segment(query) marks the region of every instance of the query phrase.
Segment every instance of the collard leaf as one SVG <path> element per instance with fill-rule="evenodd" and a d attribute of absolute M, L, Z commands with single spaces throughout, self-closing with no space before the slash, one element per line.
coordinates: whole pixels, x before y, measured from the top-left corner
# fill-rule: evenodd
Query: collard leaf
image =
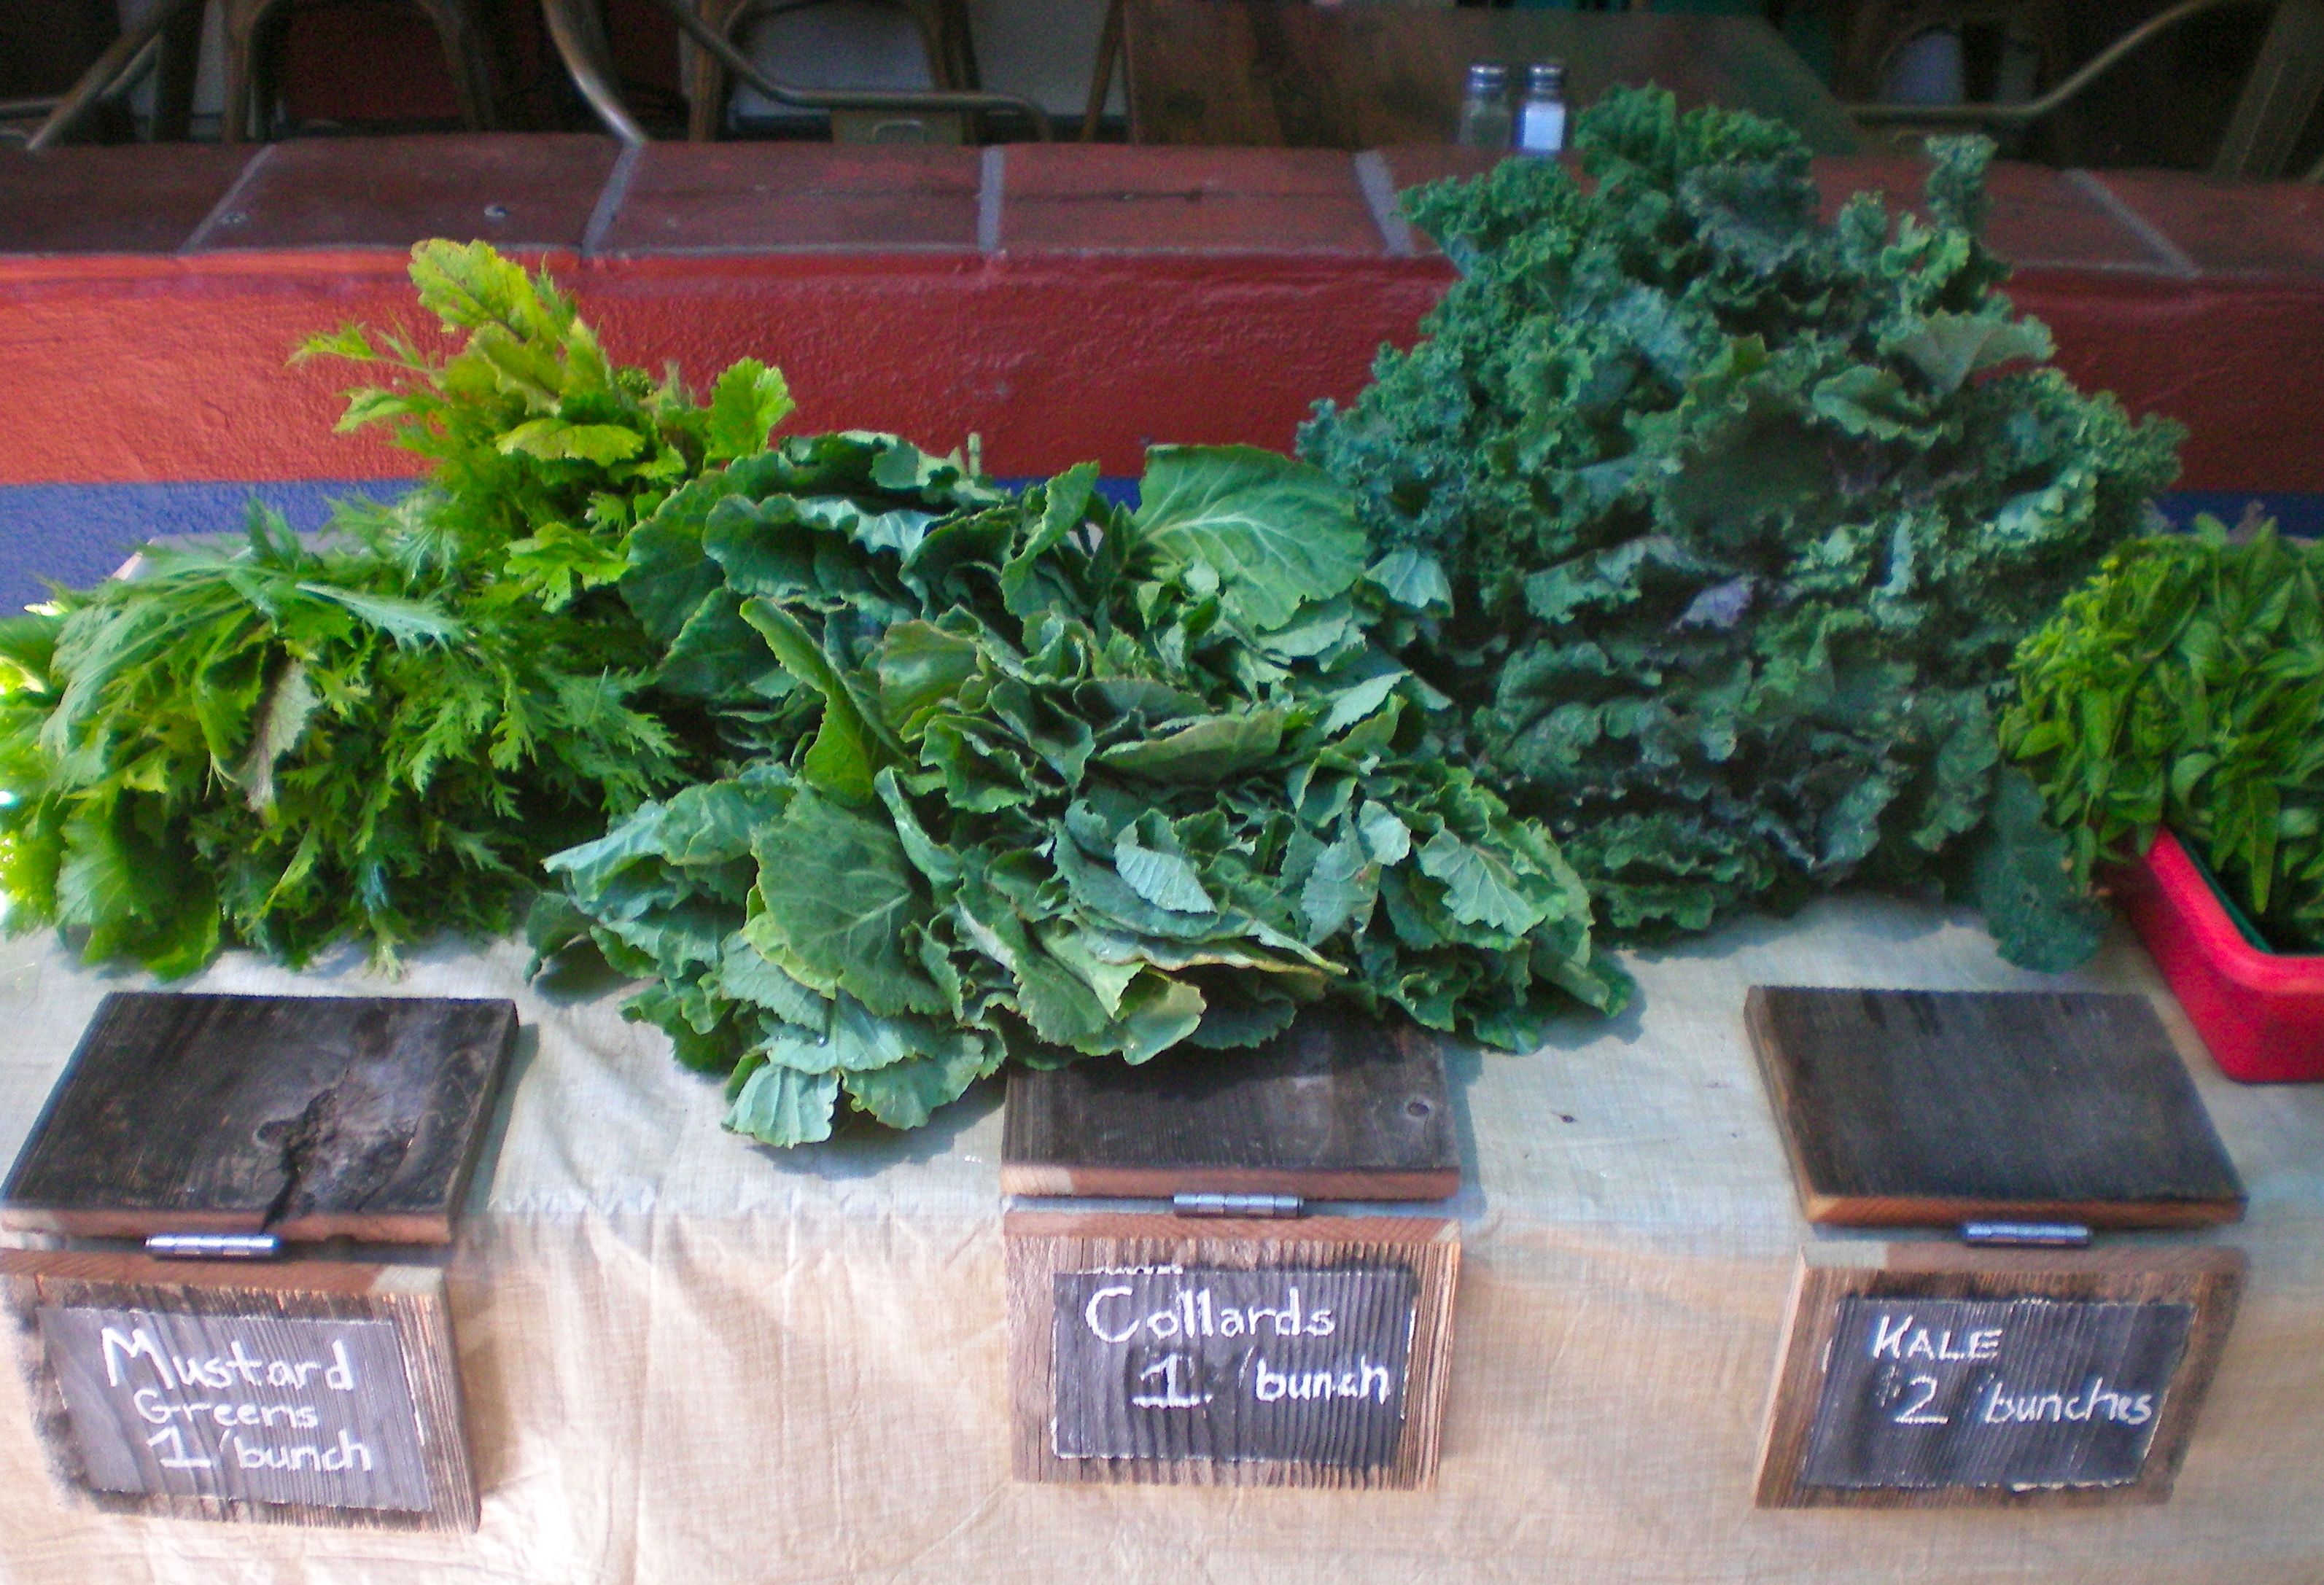
<path fill-rule="evenodd" d="M 1217 911 L 1217 905 L 1204 888 L 1195 868 L 1179 854 L 1149 849 L 1139 844 L 1136 825 L 1124 827 L 1115 841 L 1114 867 L 1132 889 L 1152 905 L 1178 913 L 1210 914 Z"/>
<path fill-rule="evenodd" d="M 809 786 L 855 807 L 870 803 L 873 797 L 872 778 L 881 765 L 894 757 L 895 741 L 881 724 L 870 718 L 855 691 L 798 619 L 778 604 L 754 598 L 741 607 L 741 617 L 764 638 L 786 672 L 823 696 L 825 709 L 816 739 L 801 765 Z"/>
<path fill-rule="evenodd" d="M 1388 806 L 1368 799 L 1359 811 L 1358 826 L 1369 853 L 1375 862 L 1388 865 L 1401 863 L 1411 851 L 1411 832 Z"/>
<path fill-rule="evenodd" d="M 1047 605 L 1047 594 L 1038 576 L 1047 557 L 1083 524 L 1093 496 L 1099 471 L 1096 463 L 1083 463 L 1050 482 L 1045 493 L 1043 517 L 1037 530 L 1001 567 L 1000 577 L 1004 604 L 1011 613 L 1022 618 L 1033 617 Z"/>
<path fill-rule="evenodd" d="M 679 515 L 684 509 L 706 510 L 713 493 L 697 484 L 678 493 L 663 514 L 641 526 L 629 538 L 629 569 L 620 582 L 624 601 L 652 639 L 665 646 L 673 640 L 712 593 L 724 591 L 724 571 L 705 553 L 700 525 Z"/>
<path fill-rule="evenodd" d="M 1148 972 L 1132 982 L 1124 995 L 1115 1026 L 1120 1032 L 1119 1049 L 1125 1063 L 1139 1064 L 1192 1037 L 1203 1025 L 1206 1008 L 1205 999 L 1195 986 L 1164 974 Z"/>
<path fill-rule="evenodd" d="M 1211 1000 L 1206 1003 L 1200 1024 L 1186 1039 L 1193 1046 L 1215 1050 L 1251 1047 L 1262 1045 L 1288 1029 L 1299 1010 L 1296 1003 L 1287 999 L 1256 998 L 1246 1000 Z"/>
<path fill-rule="evenodd" d="M 1378 560 L 1364 574 L 1393 601 L 1414 611 L 1449 612 L 1452 607 L 1452 587 L 1442 567 L 1435 558 L 1413 547 L 1404 547 Z"/>
<path fill-rule="evenodd" d="M 1171 566 L 1205 565 L 1220 578 L 1225 594 L 1258 629 L 1282 627 L 1296 615 L 1301 605 L 1330 598 L 1348 589 L 1364 570 L 1364 538 L 1347 495 L 1323 474 L 1277 455 L 1249 447 L 1157 447 L 1149 452 L 1134 527 L 1139 543 Z"/>
<path fill-rule="evenodd" d="M 785 1147 L 825 1141 L 832 1136 L 833 1115 L 840 1089 L 837 1074 L 807 1074 L 787 1066 L 763 1063 L 750 1073 L 734 1097 L 724 1120 L 724 1127 L 769 1145 Z"/>
<path fill-rule="evenodd" d="M 1327 939 L 1360 914 L 1368 913 L 1378 895 L 1378 875 L 1358 834 L 1351 830 L 1323 850 L 1308 875 L 1300 893 L 1300 910 L 1305 926 L 1305 938 L 1312 944 Z"/>
<path fill-rule="evenodd" d="M 964 685 L 977 673 L 980 653 L 974 640 L 947 632 L 926 622 L 908 622 L 889 629 L 876 660 L 880 714 L 893 733 L 910 737 L 928 714 L 954 698 Z"/>
<path fill-rule="evenodd" d="M 1504 860 L 1462 841 L 1448 830 L 1437 833 L 1417 853 L 1420 870 L 1445 884 L 1445 906 L 1460 919 L 1521 936 L 1543 921 L 1545 913 L 1527 895 L 1522 880 Z"/>
<path fill-rule="evenodd" d="M 1112 1018 L 1095 991 L 1069 967 L 1043 950 L 1029 950 L 1016 954 L 1012 966 L 1016 980 L 1016 1007 L 1040 1039 L 1049 1044 L 1078 1049 L 1103 1049 L 1102 1040 Z"/>
<path fill-rule="evenodd" d="M 908 948 L 907 930 L 925 923 L 928 910 L 902 846 L 886 819 L 856 813 L 804 789 L 792 798 L 783 818 L 761 834 L 759 889 L 767 912 L 792 954 L 880 1014 L 940 1011 L 943 999 Z"/>
<path fill-rule="evenodd" d="M 844 1081 L 849 1093 L 863 1110 L 887 1127 L 906 1130 L 926 1125 L 936 1109 L 957 1099 L 970 1085 L 998 1064 L 996 1059 L 974 1040 L 962 1039 L 942 1053 L 849 1076 Z"/>
<path fill-rule="evenodd" d="M 740 931 L 725 940 L 719 961 L 718 989 L 730 999 L 750 1003 L 774 1014 L 785 1022 L 818 1034 L 829 1030 L 833 1005 L 820 994 L 803 984 L 762 955 Z"/>
<path fill-rule="evenodd" d="M 1156 738 L 1120 745 L 1100 751 L 1099 760 L 1111 769 L 1157 782 L 1210 784 L 1227 780 L 1274 757 L 1280 745 L 1286 715 L 1279 710 L 1256 710 L 1241 715 L 1206 717 Z"/>

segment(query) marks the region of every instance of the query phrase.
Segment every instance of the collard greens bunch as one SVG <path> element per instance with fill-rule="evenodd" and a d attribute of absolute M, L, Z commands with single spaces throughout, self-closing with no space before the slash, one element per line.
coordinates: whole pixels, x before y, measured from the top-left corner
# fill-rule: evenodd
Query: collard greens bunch
<path fill-rule="evenodd" d="M 1411 352 L 1384 351 L 1372 385 L 1346 410 L 1325 404 L 1302 435 L 1304 453 L 1351 486 L 1379 545 L 1430 559 L 1451 594 L 1400 657 L 1474 713 L 1460 745 L 1481 775 L 1549 824 L 1619 935 L 1695 929 L 1754 899 L 1782 904 L 1852 876 L 1891 884 L 1968 883 L 2012 956 L 2061 966 L 2095 944 L 2032 787 L 1999 762 L 1994 731 L 2014 649 L 2141 519 L 2145 500 L 2174 475 L 2174 431 L 2079 392 L 2050 366 L 2051 338 L 1996 290 L 2006 271 L 1979 240 L 1987 143 L 1936 142 L 1923 221 L 1860 194 L 1825 224 L 1803 146 L 1777 124 L 1710 108 L 1678 116 L 1665 93 L 1614 92 L 1577 124 L 1587 184 L 1552 161 L 1509 161 L 1475 181 L 1423 189 L 1409 207 L 1463 272 Z"/>
<path fill-rule="evenodd" d="M 614 590 L 631 524 L 704 467 L 759 448 L 789 404 L 779 376 L 753 363 L 729 370 L 705 407 L 675 384 L 611 364 L 568 299 L 482 246 L 432 243 L 414 251 L 420 300 L 461 344 L 439 364 L 407 340 L 346 329 L 305 349 L 384 367 L 392 385 L 355 392 L 343 428 L 382 420 L 430 463 L 430 483 L 395 505 L 345 504 L 318 545 L 303 545 L 277 518 L 254 509 L 245 545 L 148 550 L 141 576 L 58 596 L 48 612 L 0 624 L 0 873 L 14 928 L 51 922 L 86 931 L 88 958 L 133 956 L 165 977 L 196 971 L 224 945 L 248 944 L 295 963 L 349 937 L 391 962 L 399 945 L 440 930 L 492 935 L 510 930 L 546 856 L 684 778 L 681 747 L 642 690 L 660 652 Z"/>
<path fill-rule="evenodd" d="M 585 930 L 617 967 L 656 979 L 629 1010 L 668 1029 L 685 1061 L 732 1074 L 730 1126 L 778 1145 L 826 1138 L 841 1093 L 886 1124 L 910 1128 L 1010 1056 L 1038 1064 L 1104 1055 L 1139 1063 L 1174 1046 L 1245 1047 L 1284 1029 L 1300 1005 L 1333 994 L 1512 1048 L 1536 1045 L 1544 1018 L 1574 1000 L 1608 1008 L 1627 987 L 1591 951 L 1588 897 L 1549 839 L 1459 769 L 1411 753 L 1434 694 L 1372 641 L 1409 567 L 1373 566 L 1345 496 L 1314 470 L 1250 448 L 1155 451 L 1135 513 L 1101 499 L 1090 465 L 1013 497 L 889 437 L 793 438 L 686 485 L 633 534 L 622 591 L 669 656 L 661 679 L 714 710 L 732 756 L 732 774 L 641 806 L 603 838 L 550 859 L 577 913 L 541 918 L 536 943 L 552 952 Z"/>
<path fill-rule="evenodd" d="M 2015 663 L 2022 696 L 2001 721 L 2004 745 L 2033 772 L 2058 824 L 2071 835 L 2077 875 L 2087 881 L 2095 862 L 2135 860 L 2164 823 L 2209 866 L 2249 919 L 2279 951 L 2324 951 L 2324 546 L 2279 538 L 2271 522 L 2232 536 L 2217 520 L 2202 519 L 2196 534 L 2145 537 L 2119 547 L 2089 586 L 2068 598 L 2056 618 L 2025 643 Z"/>

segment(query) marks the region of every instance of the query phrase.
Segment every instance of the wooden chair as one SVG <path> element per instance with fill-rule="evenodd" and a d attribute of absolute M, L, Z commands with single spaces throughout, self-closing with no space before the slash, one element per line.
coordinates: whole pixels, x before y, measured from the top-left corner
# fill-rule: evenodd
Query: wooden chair
<path fill-rule="evenodd" d="M 730 32 L 746 15 L 797 7 L 807 0 L 653 0 L 719 75 L 696 78 L 689 71 L 690 134 L 697 140 L 714 136 L 724 107 L 724 78 L 738 78 L 774 101 L 807 110 L 955 114 L 974 118 L 998 114 L 1017 117 L 1042 142 L 1053 136 L 1046 111 L 1024 96 L 942 84 L 946 75 L 975 81 L 976 67 L 969 41 L 964 0 L 901 0 L 918 16 L 938 87 L 927 92 L 865 89 L 813 89 L 783 84 L 767 76 L 733 41 Z M 632 147 L 648 142 L 647 134 L 623 103 L 615 81 L 597 0 L 540 0 L 548 31 L 574 84 L 609 131 Z"/>
<path fill-rule="evenodd" d="M 2269 6 L 2271 22 L 2212 163 L 2212 174 L 2222 177 L 2272 177 L 2284 173 L 2306 124 L 2324 94 L 2324 0 L 2181 0 L 2136 23 L 2047 92 L 2025 103 L 1914 106 L 1851 102 L 1850 112 L 1860 122 L 1919 125 L 1968 124 L 2002 131 L 2030 125 L 2078 97 L 2128 55 L 2186 21 L 2225 6 Z M 2056 11 L 2059 0 L 1853 0 L 1840 31 L 1834 88 L 1844 99 L 1865 101 L 1876 91 L 1890 59 L 1910 39 L 1929 28 L 2008 14 L 2043 15 Z M 2324 177 L 2324 162 L 2307 173 L 2311 181 Z"/>
<path fill-rule="evenodd" d="M 981 85 L 964 0 L 897 0 L 912 18 L 921 35 L 932 86 L 939 90 L 976 90 Z M 722 62 L 706 50 L 690 50 L 685 73 L 689 141 L 715 140 L 725 108 L 730 77 Z M 696 14 L 722 36 L 731 40 L 748 21 L 808 9 L 828 0 L 693 0 Z"/>
<path fill-rule="evenodd" d="M 206 6 L 212 0 L 161 0 L 94 63 L 27 144 L 36 150 L 60 142 L 97 101 L 125 81 L 149 45 L 160 44 L 155 136 L 186 136 Z M 279 88 L 274 57 L 290 5 L 299 0 L 216 0 L 223 7 L 225 28 L 225 97 L 220 135 L 227 143 L 263 135 Z M 471 130 L 493 130 L 499 123 L 487 40 L 478 0 L 413 0 L 438 31 L 454 82 L 464 124 Z"/>

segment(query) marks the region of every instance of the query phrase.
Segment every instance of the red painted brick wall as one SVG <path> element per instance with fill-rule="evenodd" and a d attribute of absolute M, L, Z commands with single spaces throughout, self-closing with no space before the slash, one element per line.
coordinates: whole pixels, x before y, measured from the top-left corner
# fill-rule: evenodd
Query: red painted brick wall
<path fill-rule="evenodd" d="M 995 472 L 1034 474 L 1089 457 L 1130 473 L 1148 440 L 1246 440 L 1282 447 L 1314 398 L 1353 394 L 1381 340 L 1408 341 L 1449 271 L 1387 210 L 1395 188 L 1458 166 L 1457 151 L 1323 152 L 1015 145 L 1004 150 L 858 150 L 800 144 L 654 145 L 632 156 L 595 137 L 312 141 L 262 149 L 83 149 L 0 160 L 0 381 L 14 410 L 0 429 L 0 484 L 395 476 L 411 466 L 378 441 L 329 432 L 346 372 L 282 364 L 300 336 L 349 318 L 412 319 L 401 254 L 423 235 L 478 236 L 549 260 L 624 360 L 678 363 L 696 382 L 745 353 L 782 364 L 802 398 L 801 425 L 892 428 L 941 447 L 978 431 Z M 2057 332 L 2062 363 L 2077 379 L 2189 423 L 2188 487 L 2283 492 L 2324 490 L 2324 449 L 2312 438 L 2324 406 L 2324 195 L 2302 187 L 2003 167 L 1996 175 L 1993 240 L 2021 267 L 2014 295 Z M 1826 191 L 1918 187 L 1909 161 L 1823 161 Z"/>

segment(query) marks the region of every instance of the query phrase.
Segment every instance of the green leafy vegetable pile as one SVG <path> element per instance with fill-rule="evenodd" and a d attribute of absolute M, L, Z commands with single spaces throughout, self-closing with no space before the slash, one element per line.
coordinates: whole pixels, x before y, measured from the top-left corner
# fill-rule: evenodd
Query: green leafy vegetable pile
<path fill-rule="evenodd" d="M 2324 547 L 2279 539 L 2271 522 L 2233 538 L 2217 520 L 2200 520 L 2198 534 L 2141 538 L 2116 549 L 2089 586 L 2070 597 L 2055 619 L 2024 645 L 2015 666 L 2022 698 L 2002 719 L 2003 745 L 2032 771 L 2058 825 L 2070 834 L 2077 877 L 2087 882 L 2095 862 L 2135 859 L 2165 823 L 2208 864 L 2263 935 L 2282 951 L 2324 951 Z"/>
<path fill-rule="evenodd" d="M 679 742 L 639 695 L 660 653 L 614 590 L 629 526 L 705 467 L 759 448 L 789 404 L 778 375 L 752 363 L 729 371 L 705 408 L 676 384 L 612 365 L 567 299 L 484 247 L 434 243 L 414 251 L 419 300 L 464 341 L 439 364 L 407 340 L 347 329 L 302 349 L 383 365 L 392 386 L 355 392 L 342 428 L 383 420 L 431 464 L 430 484 L 396 504 L 343 504 L 318 547 L 304 547 L 276 518 L 254 509 L 245 546 L 148 551 L 142 576 L 57 596 L 48 613 L 0 623 L 0 875 L 15 929 L 50 922 L 86 930 L 88 957 L 133 956 L 163 976 L 192 972 L 225 945 L 243 942 L 295 963 L 350 937 L 391 962 L 399 945 L 438 930 L 489 935 L 509 930 L 543 858 L 683 779 Z"/>
<path fill-rule="evenodd" d="M 1678 116 L 1666 93 L 1618 90 L 1579 119 L 1576 141 L 1591 186 L 1551 161 L 1508 161 L 1477 180 L 1423 189 L 1410 210 L 1463 271 L 1411 352 L 1384 351 L 1372 385 L 1346 410 L 1324 403 L 1301 437 L 1304 453 L 1352 488 L 1374 538 L 1446 593 L 1399 658 L 1471 712 L 1458 749 L 1520 808 L 1545 818 L 1619 935 L 1697 929 L 1751 901 L 1784 905 L 1852 876 L 1889 885 L 1968 884 L 2006 951 L 2021 962 L 2062 967 L 2095 945 L 2095 925 L 2066 881 L 2063 845 L 2023 777 L 1999 768 L 1994 729 L 2014 649 L 2142 518 L 2143 503 L 2174 475 L 2172 427 L 2130 421 L 2110 398 L 2082 396 L 2045 360 L 2051 339 L 1995 290 L 2006 272 L 1978 239 L 1987 143 L 1936 142 L 1924 222 L 1860 194 L 1824 224 L 1803 145 L 1776 123 L 1710 108 Z"/>
<path fill-rule="evenodd" d="M 1135 514 L 1097 496 L 1093 465 L 1010 497 L 891 438 L 853 435 L 793 439 L 686 485 L 633 533 L 622 591 L 669 656 L 661 680 L 713 708 L 731 752 L 731 774 L 641 806 L 603 838 L 552 858 L 576 912 L 540 917 L 535 942 L 550 954 L 586 932 L 619 969 L 657 978 L 629 1010 L 666 1028 L 688 1064 L 731 1074 L 729 1126 L 778 1145 L 826 1138 L 841 1092 L 883 1123 L 910 1128 L 1010 1056 L 1041 1064 L 1105 1054 L 1139 1063 L 1175 1046 L 1248 1046 L 1286 1027 L 1299 1005 L 1332 994 L 1522 1049 L 1570 999 L 1609 1008 L 1628 987 L 1591 949 L 1589 898 L 1548 838 L 1458 769 L 1414 752 L 1433 694 L 1371 639 L 1410 620 L 1393 605 L 1409 566 L 1373 566 L 1346 498 L 1314 470 L 1250 448 L 1157 450 Z"/>

